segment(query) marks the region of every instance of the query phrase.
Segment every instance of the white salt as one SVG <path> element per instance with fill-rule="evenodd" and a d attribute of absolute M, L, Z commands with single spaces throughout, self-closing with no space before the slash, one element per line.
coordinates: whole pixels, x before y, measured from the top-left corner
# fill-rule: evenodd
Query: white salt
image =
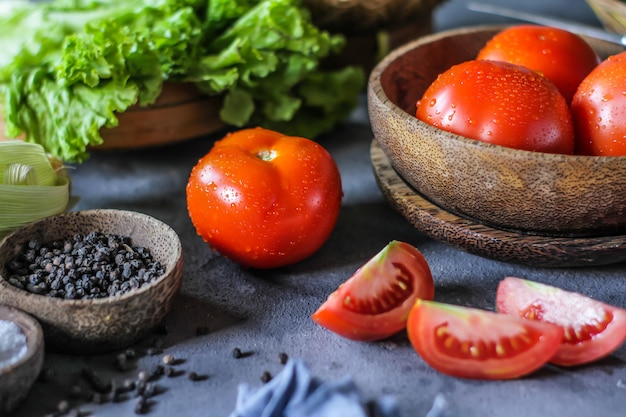
<path fill-rule="evenodd" d="M 21 359 L 27 352 L 27 342 L 26 337 L 19 327 L 11 321 L 3 320 L 0 319 L 0 369 L 13 365 Z"/>

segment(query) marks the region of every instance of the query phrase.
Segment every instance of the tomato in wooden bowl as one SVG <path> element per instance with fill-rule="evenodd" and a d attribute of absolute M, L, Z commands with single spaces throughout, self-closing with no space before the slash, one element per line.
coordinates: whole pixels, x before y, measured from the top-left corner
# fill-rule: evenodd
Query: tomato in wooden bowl
<path fill-rule="evenodd" d="M 416 117 L 416 103 L 438 76 L 455 65 L 474 60 L 482 47 L 506 26 L 481 26 L 453 30 L 423 37 L 394 50 L 377 65 L 370 75 L 368 87 L 368 108 L 374 136 L 395 170 L 416 191 L 435 204 L 451 213 L 497 229 L 552 236 L 604 236 L 624 233 L 626 227 L 626 156 L 589 156 L 521 150 L 473 139 L 432 126 Z M 602 59 L 622 51 L 617 45 L 584 37 Z M 518 119 L 535 117 L 524 108 L 514 115 Z M 499 135 L 511 134 L 506 125 Z M 473 105 L 479 110 L 487 110 L 478 104 Z"/>

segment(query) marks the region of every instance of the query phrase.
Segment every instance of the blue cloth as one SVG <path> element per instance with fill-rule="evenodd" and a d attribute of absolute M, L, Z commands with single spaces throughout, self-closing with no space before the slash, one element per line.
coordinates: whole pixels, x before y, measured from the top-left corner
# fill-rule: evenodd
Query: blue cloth
<path fill-rule="evenodd" d="M 352 380 L 348 377 L 335 381 L 326 382 L 312 376 L 309 369 L 301 359 L 290 359 L 283 370 L 270 381 L 257 389 L 247 384 L 240 384 L 235 409 L 229 417 L 400 417 L 395 400 L 389 396 L 370 401 L 364 401 L 358 389 Z"/>

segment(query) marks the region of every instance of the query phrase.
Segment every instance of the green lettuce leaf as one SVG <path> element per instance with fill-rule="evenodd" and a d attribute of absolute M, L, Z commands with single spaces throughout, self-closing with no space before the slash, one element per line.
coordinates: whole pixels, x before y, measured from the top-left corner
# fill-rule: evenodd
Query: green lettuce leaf
<path fill-rule="evenodd" d="M 59 0 L 25 5 L 0 18 L 0 43 L 7 52 L 0 59 L 0 90 L 7 137 L 24 134 L 27 140 L 42 144 L 46 151 L 66 161 L 81 162 L 89 157 L 89 148 L 103 143 L 99 129 L 118 125 L 117 115 L 133 105 L 146 105 L 155 102 L 165 81 L 194 83 L 206 94 L 224 96 L 220 117 L 232 126 L 258 125 L 279 128 L 285 132 L 312 138 L 334 126 L 347 116 L 356 103 L 365 79 L 362 69 L 349 67 L 338 71 L 324 71 L 319 64 L 329 55 L 340 52 L 345 39 L 320 30 L 311 23 L 309 13 L 295 0 Z"/>

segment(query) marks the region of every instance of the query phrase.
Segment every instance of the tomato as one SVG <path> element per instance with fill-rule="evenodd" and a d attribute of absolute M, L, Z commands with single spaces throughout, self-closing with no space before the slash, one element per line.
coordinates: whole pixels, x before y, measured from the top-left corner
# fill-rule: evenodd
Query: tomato
<path fill-rule="evenodd" d="M 581 37 L 568 31 L 552 27 L 531 25 L 516 25 L 503 30 L 492 37 L 478 53 L 477 59 L 482 59 L 502 61 L 524 66 L 539 73 L 552 81 L 557 87 L 569 104 L 578 86 L 591 70 L 595 68 L 600 62 L 599 56 L 589 44 Z"/>
<path fill-rule="evenodd" d="M 610 156 L 626 156 L 626 79 L 624 75 L 626 71 L 626 51 L 608 58 L 595 68 L 580 84 L 571 105 L 571 109 L 576 133 L 577 153 L 585 155 Z"/>
<path fill-rule="evenodd" d="M 319 144 L 306 138 L 286 136 L 278 132 L 259 128 L 237 131 L 216 142 L 212 149 L 193 167 L 186 187 L 188 212 L 197 232 L 213 249 L 244 266 L 255 268 L 272 268 L 293 264 L 310 256 L 320 248 L 329 237 L 338 219 L 342 197 L 342 189 L 340 173 L 334 160 L 327 150 Z"/>
<path fill-rule="evenodd" d="M 559 288 L 514 277 L 506 277 L 498 286 L 496 302 L 498 311 L 528 319 L 552 323 L 561 326 L 564 330 L 564 338 L 559 349 L 550 361 L 555 364 L 567 366 L 588 363 L 608 355 L 622 345 L 626 339 L 626 310 L 603 303 L 578 293 L 567 291 Z"/>
<path fill-rule="evenodd" d="M 470 60 L 454 66 L 443 73 L 429 86 L 417 104 L 416 117 L 425 122 L 436 127 L 465 137 L 503 146 L 531 151 L 569 154 L 573 153 L 574 141 L 574 132 L 569 108 L 564 98 L 550 81 L 527 68 L 508 63 L 492 61 Z"/>
<path fill-rule="evenodd" d="M 435 369 L 449 375 L 466 378 L 485 379 L 510 379 L 529 374 L 547 363 L 559 347 L 564 331 L 558 326 L 542 322 L 526 320 L 516 317 L 484 310 L 447 304 L 433 301 L 418 300 L 410 312 L 407 325 L 408 335 L 411 343 L 422 359 Z"/>
<path fill-rule="evenodd" d="M 420 251 L 408 243 L 393 240 L 362 266 L 334 292 L 327 299 L 312 316 L 313 320 L 320 325 L 346 338 L 361 341 L 372 341 L 386 338 L 404 329 L 409 311 L 418 298 L 432 299 L 434 295 L 434 284 L 429 266 Z"/>

